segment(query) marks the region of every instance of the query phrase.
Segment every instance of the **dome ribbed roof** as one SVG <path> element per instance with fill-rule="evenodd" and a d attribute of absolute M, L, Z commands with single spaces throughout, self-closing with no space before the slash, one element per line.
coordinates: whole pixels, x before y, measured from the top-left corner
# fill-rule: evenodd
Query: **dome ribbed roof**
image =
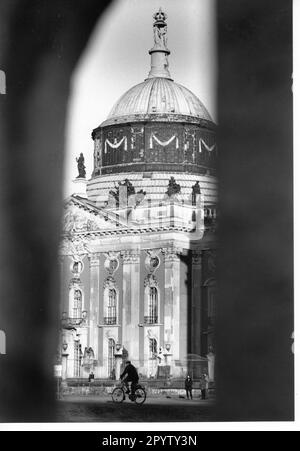
<path fill-rule="evenodd" d="M 133 87 L 124 94 L 115 104 L 103 126 L 130 120 L 133 120 L 139 116 L 160 115 L 174 115 L 174 121 L 176 115 L 190 116 L 199 120 L 203 119 L 209 121 L 213 121 L 207 110 L 200 100 L 190 91 L 186 88 L 176 83 L 170 79 L 161 77 L 149 78 L 143 82 Z"/>

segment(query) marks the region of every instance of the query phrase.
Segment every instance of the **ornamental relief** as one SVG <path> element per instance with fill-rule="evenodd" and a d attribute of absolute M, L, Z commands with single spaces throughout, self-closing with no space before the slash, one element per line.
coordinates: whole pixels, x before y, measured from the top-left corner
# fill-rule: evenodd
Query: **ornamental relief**
<path fill-rule="evenodd" d="M 70 266 L 70 269 L 73 274 L 74 278 L 78 278 L 79 280 L 80 275 L 83 271 L 84 266 L 82 260 L 73 256 L 72 257 L 72 262 Z"/>
<path fill-rule="evenodd" d="M 128 250 L 122 252 L 121 255 L 124 263 L 132 263 L 130 264 L 139 263 L 140 261 L 140 252 L 138 251 Z"/>
<path fill-rule="evenodd" d="M 152 287 L 158 288 L 158 284 L 157 280 L 153 274 L 148 274 L 145 279 L 144 281 L 144 285 L 145 289 L 147 287 L 151 288 Z"/>
<path fill-rule="evenodd" d="M 157 342 L 158 340 L 157 332 L 151 329 L 148 329 L 147 331 L 147 335 L 148 339 L 155 339 Z"/>
<path fill-rule="evenodd" d="M 101 218 L 97 218 L 93 215 L 85 212 L 78 208 L 73 206 L 74 207 L 68 207 L 66 212 L 63 218 L 63 232 L 67 233 L 78 232 L 94 231 L 98 231 L 102 229 L 107 229 L 107 224 L 105 220 Z"/>
<path fill-rule="evenodd" d="M 160 265 L 160 260 L 155 251 L 150 250 L 146 250 L 146 254 L 147 254 L 145 261 L 145 266 L 148 272 L 153 273 L 157 270 Z"/>
<path fill-rule="evenodd" d="M 195 265 L 201 265 L 202 261 L 202 251 L 198 251 L 194 250 L 192 253 L 192 264 Z"/>
<path fill-rule="evenodd" d="M 107 271 L 110 275 L 112 275 L 118 270 L 119 266 L 119 262 L 120 252 L 110 252 L 104 254 L 106 258 L 105 263 L 104 261 L 104 266 Z"/>
<path fill-rule="evenodd" d="M 118 342 L 118 338 L 116 332 L 109 329 L 108 329 L 105 334 L 107 340 L 112 339 L 117 343 Z"/>
<path fill-rule="evenodd" d="M 177 248 L 171 247 L 167 247 L 169 248 L 162 248 L 161 251 L 164 257 L 164 261 L 167 262 L 175 262 L 180 260 L 180 254 L 182 250 Z"/>
<path fill-rule="evenodd" d="M 116 287 L 116 283 L 115 279 L 111 276 L 109 276 L 104 282 L 103 288 L 106 289 L 106 288 L 111 289 L 115 288 Z"/>
<path fill-rule="evenodd" d="M 89 240 L 87 239 L 66 239 L 61 242 L 59 252 L 62 255 L 67 255 L 72 256 L 73 260 L 76 261 L 80 261 L 82 255 L 88 255 L 92 252 L 89 246 Z"/>

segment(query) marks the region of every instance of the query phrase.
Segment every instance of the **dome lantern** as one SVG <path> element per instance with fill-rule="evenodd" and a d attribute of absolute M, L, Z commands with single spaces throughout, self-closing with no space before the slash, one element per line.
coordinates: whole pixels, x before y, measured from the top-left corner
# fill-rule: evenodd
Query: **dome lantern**
<path fill-rule="evenodd" d="M 167 47 L 167 24 L 166 22 L 167 16 L 161 9 L 153 16 L 154 20 L 153 28 L 154 38 L 154 47 L 148 52 L 151 56 L 151 69 L 148 76 L 148 79 L 158 77 L 166 78 L 172 80 L 169 71 L 168 55 L 170 54 L 170 50 Z"/>

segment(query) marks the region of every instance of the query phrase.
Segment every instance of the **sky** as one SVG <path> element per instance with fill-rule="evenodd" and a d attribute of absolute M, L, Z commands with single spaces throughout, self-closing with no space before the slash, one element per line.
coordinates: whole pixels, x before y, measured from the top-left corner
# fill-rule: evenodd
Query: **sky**
<path fill-rule="evenodd" d="M 92 130 L 100 125 L 105 120 L 116 101 L 129 89 L 147 78 L 150 68 L 150 56 L 148 52 L 153 46 L 153 14 L 161 7 L 167 13 L 168 35 L 168 46 L 171 52 L 169 59 L 169 70 L 174 81 L 190 89 L 204 104 L 215 121 L 216 119 L 216 37 L 214 0 L 115 0 L 99 21 L 81 57 L 72 77 L 66 133 L 66 150 L 64 180 L 64 193 L 66 197 L 74 192 L 73 181 L 78 175 L 76 160 L 80 153 L 84 154 L 88 180 L 91 176 L 93 165 L 93 142 L 91 138 Z"/>

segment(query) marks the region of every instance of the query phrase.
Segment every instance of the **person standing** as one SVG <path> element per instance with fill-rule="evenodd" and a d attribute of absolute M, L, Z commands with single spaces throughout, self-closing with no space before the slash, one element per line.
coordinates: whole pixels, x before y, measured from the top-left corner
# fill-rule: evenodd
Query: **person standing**
<path fill-rule="evenodd" d="M 192 392 L 193 386 L 193 382 L 190 376 L 188 374 L 185 380 L 185 387 L 187 399 L 190 397 L 191 401 L 193 399 Z"/>
<path fill-rule="evenodd" d="M 208 375 L 205 373 L 204 373 L 201 378 L 200 382 L 201 396 L 202 400 L 208 399 L 207 398 L 208 384 L 209 380 Z"/>

